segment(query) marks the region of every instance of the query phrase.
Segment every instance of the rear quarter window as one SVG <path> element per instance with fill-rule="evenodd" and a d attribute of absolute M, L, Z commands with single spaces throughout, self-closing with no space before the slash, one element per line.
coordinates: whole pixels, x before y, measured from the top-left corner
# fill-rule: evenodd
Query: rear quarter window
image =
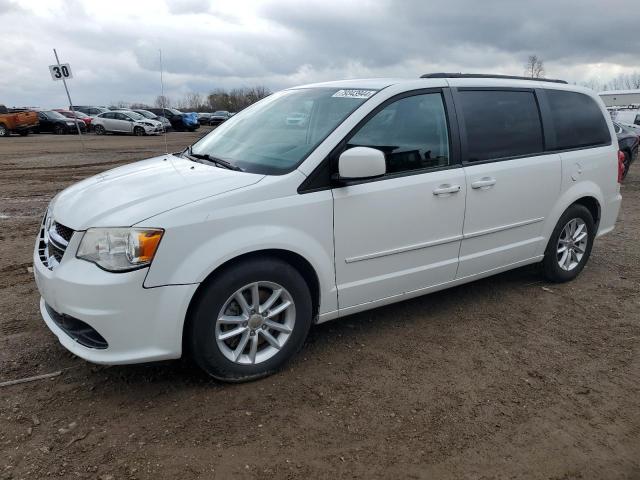
<path fill-rule="evenodd" d="M 556 135 L 556 149 L 567 149 L 610 144 L 611 140 L 609 131 L 606 121 L 600 108 L 592 98 L 582 93 L 557 90 L 546 90 L 546 94 Z"/>

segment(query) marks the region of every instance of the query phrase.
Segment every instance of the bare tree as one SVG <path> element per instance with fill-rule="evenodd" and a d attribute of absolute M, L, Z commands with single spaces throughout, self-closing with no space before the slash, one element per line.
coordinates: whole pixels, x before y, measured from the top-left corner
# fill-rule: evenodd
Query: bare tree
<path fill-rule="evenodd" d="M 596 79 L 590 79 L 586 81 L 584 81 L 579 83 L 579 85 L 589 88 L 597 92 L 601 91 L 606 89 L 606 84 L 604 84 L 598 80 Z"/>
<path fill-rule="evenodd" d="M 110 107 L 113 108 L 128 108 L 129 106 L 130 105 L 126 102 L 122 100 L 121 100 L 114 102 L 110 102 Z"/>
<path fill-rule="evenodd" d="M 525 75 L 532 78 L 540 78 L 544 77 L 545 73 L 544 64 L 542 59 L 536 55 L 530 55 L 526 64 L 525 65 Z"/>
<path fill-rule="evenodd" d="M 158 95 L 155 100 L 153 105 L 157 108 L 167 108 L 171 106 L 171 102 L 170 98 L 166 96 Z"/>
<path fill-rule="evenodd" d="M 232 112 L 237 112 L 256 102 L 257 101 L 270 95 L 271 91 L 267 88 L 263 86 L 238 88 L 230 90 L 218 89 L 211 92 L 207 97 L 206 101 L 208 109 L 212 111 L 219 110 L 224 110 Z"/>

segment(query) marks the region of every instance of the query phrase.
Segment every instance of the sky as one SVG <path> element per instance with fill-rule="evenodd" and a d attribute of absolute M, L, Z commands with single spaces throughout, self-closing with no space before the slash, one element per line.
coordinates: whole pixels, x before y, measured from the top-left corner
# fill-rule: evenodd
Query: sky
<path fill-rule="evenodd" d="M 75 104 L 106 105 L 121 101 L 151 103 L 160 94 L 159 49 L 162 53 L 165 94 L 175 102 L 189 92 L 206 94 L 215 89 L 261 85 L 275 91 L 294 85 L 347 78 L 386 77 L 415 78 L 426 72 L 466 72 L 522 75 L 528 56 L 534 53 L 544 60 L 546 76 L 576 82 L 594 80 L 603 83 L 619 75 L 640 71 L 640 0 L 484 0 L 232 0 L 0 0 L 0 104 L 52 108 L 68 105 L 62 83 L 52 81 L 47 67 L 54 63 L 52 48 L 57 48 L 62 63 L 70 63 L 74 77 L 68 84 Z"/>

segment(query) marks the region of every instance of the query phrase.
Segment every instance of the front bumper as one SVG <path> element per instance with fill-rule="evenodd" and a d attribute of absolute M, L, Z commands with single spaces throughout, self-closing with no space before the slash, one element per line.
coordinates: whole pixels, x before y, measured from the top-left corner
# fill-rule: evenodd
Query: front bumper
<path fill-rule="evenodd" d="M 41 297 L 40 304 L 41 315 L 49 328 L 58 338 L 62 345 L 76 355 L 88 361 L 101 364 L 127 364 L 179 358 L 182 353 L 182 331 L 185 317 L 189 303 L 197 288 L 198 284 L 166 286 L 154 288 L 144 288 L 143 284 L 148 269 L 116 274 L 103 271 L 95 265 L 73 257 L 82 234 L 75 233 L 59 265 L 50 270 L 39 259 L 37 248 L 34 252 L 34 274 Z M 109 345 L 105 348 L 90 348 L 80 343 L 58 325 L 52 316 L 52 312 L 80 320 L 95 330 Z"/>
<path fill-rule="evenodd" d="M 144 126 L 145 132 L 148 135 L 158 134 L 162 134 L 164 130 L 162 126 L 160 125 L 158 126 Z"/>

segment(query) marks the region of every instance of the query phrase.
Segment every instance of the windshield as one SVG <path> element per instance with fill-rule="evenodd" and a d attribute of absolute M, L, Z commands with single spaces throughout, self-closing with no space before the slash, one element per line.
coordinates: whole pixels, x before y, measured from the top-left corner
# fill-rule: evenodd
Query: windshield
<path fill-rule="evenodd" d="M 154 119 L 158 116 L 151 112 L 144 110 L 139 110 L 135 112 L 149 119 Z"/>
<path fill-rule="evenodd" d="M 48 118 L 54 119 L 58 119 L 67 120 L 67 117 L 58 112 L 52 111 L 46 111 L 44 112 Z"/>
<path fill-rule="evenodd" d="M 220 116 L 224 116 L 228 115 L 228 112 L 226 111 L 217 111 L 212 114 L 213 115 Z"/>
<path fill-rule="evenodd" d="M 283 91 L 272 95 L 233 116 L 212 132 L 193 145 L 192 154 L 207 155 L 227 161 L 247 172 L 277 175 L 287 173 L 295 168 L 339 125 L 357 108 L 375 93 L 375 90 L 347 90 L 332 88 L 310 88 Z"/>
<path fill-rule="evenodd" d="M 171 108 L 167 108 L 168 111 L 175 115 L 181 115 L 182 113 L 182 112 L 176 109 Z"/>
<path fill-rule="evenodd" d="M 138 113 L 134 112 L 130 111 L 132 112 L 126 112 L 125 114 L 131 118 L 132 118 L 135 120 L 142 120 L 146 118 L 142 115 Z"/>

